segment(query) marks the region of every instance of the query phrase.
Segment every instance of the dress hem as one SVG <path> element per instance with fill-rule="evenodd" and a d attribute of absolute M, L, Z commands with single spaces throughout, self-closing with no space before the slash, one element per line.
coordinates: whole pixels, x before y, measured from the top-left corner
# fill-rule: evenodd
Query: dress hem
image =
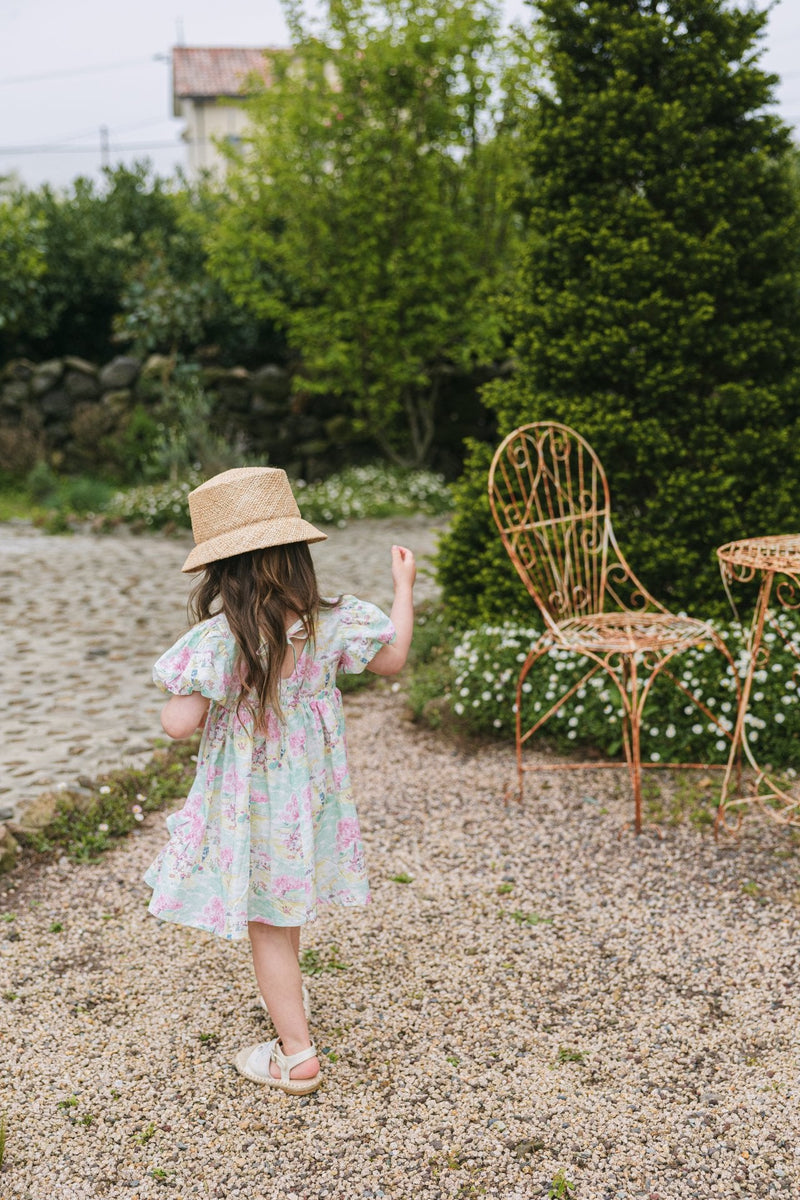
<path fill-rule="evenodd" d="M 258 915 L 248 916 L 248 921 L 258 922 L 280 928 L 292 928 L 313 924 L 318 918 L 318 909 L 323 906 L 339 905 L 344 908 L 352 908 L 365 907 L 371 903 L 373 897 L 369 894 L 362 900 L 353 900 L 347 901 L 332 899 L 318 899 L 316 909 L 308 911 L 304 920 L 270 920 Z M 217 929 L 194 920 L 182 920 L 179 910 L 154 912 L 151 903 L 147 910 L 160 922 L 180 925 L 186 928 L 196 929 L 216 936 L 226 941 L 240 941 L 248 938 L 248 933 L 246 928 L 240 932 L 222 933 Z"/>

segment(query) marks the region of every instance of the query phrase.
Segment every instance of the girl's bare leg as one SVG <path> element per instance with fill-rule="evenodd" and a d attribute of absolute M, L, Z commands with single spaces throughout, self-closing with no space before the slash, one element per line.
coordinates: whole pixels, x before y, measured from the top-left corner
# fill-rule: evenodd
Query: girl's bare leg
<path fill-rule="evenodd" d="M 285 1054 L 289 1056 L 309 1047 L 311 1042 L 302 1002 L 302 983 L 298 957 L 300 931 L 298 927 L 278 927 L 259 922 L 249 922 L 248 926 L 256 978 Z M 319 1071 L 319 1060 L 315 1057 L 300 1064 L 291 1071 L 291 1077 L 296 1079 L 311 1078 Z M 270 1071 L 277 1079 L 280 1073 L 273 1062 Z"/>

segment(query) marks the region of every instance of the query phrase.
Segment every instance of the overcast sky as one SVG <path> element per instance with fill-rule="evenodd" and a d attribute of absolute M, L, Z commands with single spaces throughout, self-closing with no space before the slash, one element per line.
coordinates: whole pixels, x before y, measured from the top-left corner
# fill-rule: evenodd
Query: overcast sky
<path fill-rule="evenodd" d="M 172 0 L 131 0 L 123 5 L 110 0 L 0 0 L 0 176 L 14 170 L 31 187 L 44 182 L 66 186 L 77 174 L 98 175 L 101 162 L 101 126 L 106 129 L 112 163 L 149 157 L 159 173 L 167 175 L 186 160 L 181 137 L 182 122 L 171 117 L 169 50 L 178 40 L 188 45 L 286 46 L 288 35 L 279 0 Z M 800 131 L 800 0 L 781 0 L 771 17 L 763 64 L 783 80 L 777 94 L 782 116 Z M 502 9 L 507 20 L 530 17 L 524 0 L 503 0 Z"/>

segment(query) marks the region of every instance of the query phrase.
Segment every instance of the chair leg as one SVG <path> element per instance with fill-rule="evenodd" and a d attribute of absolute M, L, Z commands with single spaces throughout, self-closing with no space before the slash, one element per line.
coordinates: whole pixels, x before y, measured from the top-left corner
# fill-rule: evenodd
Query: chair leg
<path fill-rule="evenodd" d="M 640 713 L 636 711 L 632 714 L 631 727 L 632 759 L 631 770 L 634 798 L 635 820 L 635 831 L 638 836 L 642 829 L 642 779 L 640 733 Z"/>
<path fill-rule="evenodd" d="M 623 664 L 623 702 L 626 708 L 625 721 L 627 725 L 627 735 L 624 740 L 634 799 L 634 828 L 637 835 L 641 834 L 642 824 L 642 781 L 640 729 L 641 725 L 641 709 L 637 669 L 635 656 L 625 657 Z"/>
<path fill-rule="evenodd" d="M 519 674 L 516 693 L 515 734 L 518 782 L 518 801 L 521 805 L 523 799 L 524 777 L 524 770 L 522 762 L 522 706 L 523 684 L 530 670 L 535 664 L 547 651 L 549 647 L 541 638 L 528 654 Z"/>

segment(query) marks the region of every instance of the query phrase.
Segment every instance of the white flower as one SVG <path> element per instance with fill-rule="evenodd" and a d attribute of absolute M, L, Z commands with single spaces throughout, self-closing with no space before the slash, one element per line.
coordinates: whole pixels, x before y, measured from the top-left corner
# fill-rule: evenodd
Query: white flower
<path fill-rule="evenodd" d="M 99 824 L 97 828 L 99 832 L 104 833 L 109 832 L 109 824 L 105 822 Z"/>
<path fill-rule="evenodd" d="M 655 751 L 650 754 L 650 760 L 654 762 L 660 761 L 661 755 Z"/>
<path fill-rule="evenodd" d="M 719 751 L 724 751 L 727 744 L 725 740 L 721 739 L 715 742 L 715 748 Z"/>
<path fill-rule="evenodd" d="M 676 735 L 676 730 L 675 725 L 669 724 L 665 731 L 665 736 L 670 739 L 674 738 Z"/>
<path fill-rule="evenodd" d="M 785 721 L 785 714 L 779 711 L 774 714 L 774 719 L 776 723 L 781 724 Z"/>
<path fill-rule="evenodd" d="M 105 795 L 110 794 L 111 790 L 111 787 L 107 785 L 103 785 L 98 789 L 100 794 Z"/>
<path fill-rule="evenodd" d="M 701 734 L 703 732 L 703 728 L 701 724 L 697 723 L 692 726 L 692 732 L 697 735 Z"/>

